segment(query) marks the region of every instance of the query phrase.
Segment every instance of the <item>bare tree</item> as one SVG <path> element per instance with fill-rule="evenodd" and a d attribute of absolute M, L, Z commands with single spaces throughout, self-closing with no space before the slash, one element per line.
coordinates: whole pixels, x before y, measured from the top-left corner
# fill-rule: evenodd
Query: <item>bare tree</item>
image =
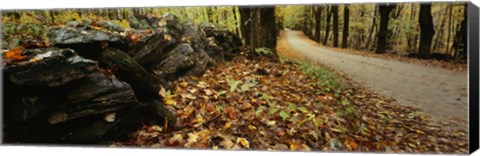
<path fill-rule="evenodd" d="M 433 19 L 431 13 L 431 4 L 423 3 L 424 4 L 420 4 L 419 21 L 421 31 L 420 38 L 420 43 L 418 51 L 418 57 L 421 58 L 426 59 L 430 57 L 431 46 L 433 37 L 435 33 L 433 22 Z"/>
<path fill-rule="evenodd" d="M 347 40 L 348 42 L 349 30 L 349 13 L 350 15 L 349 6 L 350 5 L 346 4 L 344 6 L 344 22 L 342 38 L 342 48 L 347 48 L 348 45 Z"/>
<path fill-rule="evenodd" d="M 338 47 L 338 32 L 339 34 L 338 26 L 338 22 L 339 18 L 338 15 L 338 5 L 334 5 L 332 6 L 333 18 L 333 47 Z"/>
<path fill-rule="evenodd" d="M 390 18 L 390 14 L 392 11 L 396 6 L 396 4 L 388 3 L 386 4 L 379 4 L 378 6 L 380 17 L 380 22 L 379 31 L 377 35 L 377 48 L 375 52 L 376 53 L 385 53 L 385 49 L 386 50 L 388 45 L 387 41 L 389 33 L 388 28 L 388 23 Z"/>

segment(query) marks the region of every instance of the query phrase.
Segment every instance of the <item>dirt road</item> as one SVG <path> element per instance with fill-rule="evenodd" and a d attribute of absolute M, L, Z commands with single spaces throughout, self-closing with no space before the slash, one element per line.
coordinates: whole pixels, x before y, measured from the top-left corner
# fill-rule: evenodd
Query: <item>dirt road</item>
<path fill-rule="evenodd" d="M 390 60 L 385 60 L 381 59 L 349 54 L 335 51 L 310 44 L 303 38 L 299 37 L 299 32 L 286 30 L 286 39 L 289 46 L 297 52 L 303 53 L 308 58 L 328 66 L 346 75 L 353 80 L 376 92 L 393 98 L 401 105 L 415 106 L 439 123 L 452 122 L 446 127 L 467 130 L 468 105 L 467 100 L 467 73 L 456 72 L 448 70 Z"/>

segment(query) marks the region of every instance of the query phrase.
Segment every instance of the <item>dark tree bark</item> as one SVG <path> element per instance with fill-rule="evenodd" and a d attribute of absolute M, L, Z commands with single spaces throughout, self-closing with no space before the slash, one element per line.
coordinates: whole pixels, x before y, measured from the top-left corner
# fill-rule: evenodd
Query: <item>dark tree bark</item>
<path fill-rule="evenodd" d="M 255 7 L 248 9 L 249 13 L 245 14 L 247 10 L 240 11 L 242 19 L 240 20 L 248 22 L 249 30 L 244 32 L 245 36 L 249 36 L 248 38 L 249 42 L 246 42 L 246 45 L 249 45 L 250 50 L 249 57 L 258 56 L 255 51 L 258 48 L 266 48 L 270 49 L 272 53 L 271 55 L 274 59 L 279 58 L 275 50 L 276 46 L 277 34 L 275 19 L 275 7 Z"/>
<path fill-rule="evenodd" d="M 51 18 L 51 23 L 54 24 L 55 22 L 54 12 L 55 11 L 51 10 L 50 9 L 49 14 Z"/>
<path fill-rule="evenodd" d="M 333 19 L 333 47 L 338 47 L 338 32 L 339 34 L 338 25 L 339 25 L 338 22 L 339 19 L 338 14 L 338 5 L 334 5 L 333 7 L 332 5 Z"/>
<path fill-rule="evenodd" d="M 79 17 L 82 17 L 82 10 L 80 9 L 76 9 L 76 13 L 77 13 Z"/>
<path fill-rule="evenodd" d="M 347 41 L 348 43 L 349 27 L 349 6 L 350 5 L 346 4 L 344 9 L 344 22 L 342 38 L 342 48 L 347 48 L 348 44 Z"/>
<path fill-rule="evenodd" d="M 468 47 L 467 43 L 467 36 L 468 32 L 467 32 L 468 14 L 468 3 L 465 3 L 464 6 L 464 18 L 461 24 L 460 32 L 461 38 L 460 44 L 459 46 L 459 50 L 461 47 L 460 53 L 459 51 L 460 57 L 459 55 L 460 59 L 465 60 L 467 59 L 467 52 L 466 48 Z"/>
<path fill-rule="evenodd" d="M 250 17 L 251 8 L 247 7 L 239 7 L 240 19 L 240 26 L 243 40 L 246 46 L 250 44 L 250 34 L 249 36 L 251 24 Z"/>
<path fill-rule="evenodd" d="M 213 22 L 218 25 L 219 23 L 219 17 L 218 16 L 215 18 L 213 18 Z M 217 6 L 214 6 L 212 10 L 213 12 L 211 13 L 216 12 L 217 12 L 218 9 Z"/>
<path fill-rule="evenodd" d="M 212 11 L 211 7 L 207 7 L 207 11 L 208 21 L 209 23 L 213 23 Z"/>
<path fill-rule="evenodd" d="M 332 8 L 331 6 L 329 10 L 327 10 L 328 15 L 327 13 L 326 24 L 325 28 L 326 27 L 323 43 L 321 44 L 325 45 L 327 44 L 329 32 L 330 30 L 330 23 L 333 11 L 332 13 Z"/>
<path fill-rule="evenodd" d="M 420 38 L 420 43 L 418 51 L 418 57 L 424 59 L 426 59 L 430 57 L 430 53 L 432 41 L 433 37 L 435 33 L 434 29 L 433 20 L 431 13 L 431 4 L 427 4 L 423 3 L 425 4 L 420 4 L 419 21 L 421 31 Z"/>
<path fill-rule="evenodd" d="M 316 6 L 315 19 L 315 31 L 314 40 L 318 43 L 322 42 L 321 41 L 321 37 L 320 39 L 321 33 L 320 34 L 321 28 L 321 14 L 323 10 L 323 7 L 319 6 L 317 8 Z"/>
<path fill-rule="evenodd" d="M 396 6 L 396 4 L 391 4 L 389 3 L 385 4 L 378 4 L 380 16 L 380 22 L 379 31 L 377 35 L 377 48 L 375 52 L 376 53 L 384 53 L 388 46 L 387 39 L 388 41 L 388 23 L 390 18 L 389 16 L 391 12 Z"/>

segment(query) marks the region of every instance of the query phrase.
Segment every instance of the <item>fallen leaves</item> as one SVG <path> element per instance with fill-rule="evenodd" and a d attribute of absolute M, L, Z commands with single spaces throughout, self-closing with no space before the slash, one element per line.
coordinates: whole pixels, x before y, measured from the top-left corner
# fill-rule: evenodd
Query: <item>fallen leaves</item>
<path fill-rule="evenodd" d="M 159 90 L 159 94 L 163 99 L 163 103 L 167 105 L 174 105 L 176 103 L 173 99 L 174 96 L 169 89 L 169 91 L 166 91 L 162 86 L 160 92 Z"/>
<path fill-rule="evenodd" d="M 177 124 L 180 128 L 169 132 L 156 130 L 149 130 L 149 125 L 140 130 L 144 135 L 138 135 L 129 142 L 117 143 L 115 145 L 130 145 L 156 147 L 175 147 L 217 149 L 221 148 L 234 150 L 241 149 L 276 150 L 328 150 L 390 152 L 425 152 L 464 153 L 468 152 L 467 134 L 459 130 L 453 132 L 444 130 L 440 127 L 433 125 L 420 113 L 416 109 L 393 104 L 392 100 L 367 91 L 361 87 L 353 87 L 337 91 L 334 85 L 325 87 L 324 82 L 329 81 L 311 77 L 310 74 L 316 74 L 314 70 L 307 75 L 295 64 L 283 64 L 260 60 L 251 61 L 241 57 L 237 57 L 231 62 L 219 64 L 208 70 L 201 76 L 181 78 L 173 84 L 171 92 L 163 89 L 159 92 L 168 108 L 178 116 Z M 268 75 L 256 73 L 259 68 L 268 69 Z M 149 136 L 144 133 L 155 133 Z"/>
<path fill-rule="evenodd" d="M 7 63 L 8 64 L 10 63 L 22 61 L 22 60 L 26 57 L 22 55 L 22 51 L 25 49 L 22 47 L 17 47 L 19 48 L 15 48 L 8 51 L 4 53 L 3 62 Z"/>
<path fill-rule="evenodd" d="M 239 143 L 245 148 L 250 148 L 250 144 L 249 141 L 244 138 L 240 137 L 238 138 L 237 139 L 237 143 Z"/>

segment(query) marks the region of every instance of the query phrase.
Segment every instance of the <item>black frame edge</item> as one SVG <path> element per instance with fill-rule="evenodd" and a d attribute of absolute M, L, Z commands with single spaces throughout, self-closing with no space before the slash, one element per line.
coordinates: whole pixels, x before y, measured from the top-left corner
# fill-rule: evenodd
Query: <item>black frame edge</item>
<path fill-rule="evenodd" d="M 472 153 L 479 149 L 479 144 L 479 108 L 479 8 L 473 3 L 469 1 L 468 8 L 468 30 L 467 28 L 468 36 L 468 59 L 469 81 L 469 141 L 469 152 Z"/>

